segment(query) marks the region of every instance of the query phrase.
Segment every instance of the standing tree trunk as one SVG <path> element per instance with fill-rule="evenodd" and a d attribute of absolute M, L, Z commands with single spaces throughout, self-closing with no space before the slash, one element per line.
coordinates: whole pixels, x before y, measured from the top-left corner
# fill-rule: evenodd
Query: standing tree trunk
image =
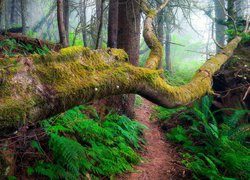
<path fill-rule="evenodd" d="M 64 0 L 63 3 L 63 12 L 64 22 L 66 34 L 67 44 L 69 44 L 69 18 L 70 14 L 69 10 L 70 12 L 69 7 L 69 0 Z"/>
<path fill-rule="evenodd" d="M 63 46 L 63 47 L 67 47 L 68 45 L 67 41 L 67 37 L 66 33 L 64 20 L 63 9 L 63 0 L 57 0 L 57 12 L 58 28 L 59 32 L 60 44 L 64 45 Z"/>
<path fill-rule="evenodd" d="M 119 4 L 118 0 L 110 0 L 109 3 L 109 12 L 108 29 L 108 47 L 115 48 L 117 47 L 117 43 L 118 27 L 118 19 L 119 9 L 118 11 Z"/>
<path fill-rule="evenodd" d="M 97 31 L 96 44 L 95 48 L 98 49 L 102 48 L 102 34 L 103 20 L 104 4 L 105 0 L 96 0 L 96 13 L 97 17 L 96 21 L 97 23 Z"/>
<path fill-rule="evenodd" d="M 225 0 L 217 0 L 213 1 L 215 2 L 215 14 L 216 18 L 220 20 L 221 21 L 225 22 L 226 18 L 226 15 L 224 11 L 225 5 Z M 217 23 L 215 25 L 216 37 L 216 41 L 223 47 L 224 47 L 225 41 L 225 33 L 224 35 L 225 30 L 225 26 Z M 217 53 L 222 49 L 219 46 L 216 46 L 216 51 Z"/>
<path fill-rule="evenodd" d="M 87 26 L 86 19 L 86 0 L 80 0 L 80 15 L 81 29 L 83 42 L 85 47 L 87 47 L 88 46 L 87 41 L 87 35 L 86 24 Z"/>
<path fill-rule="evenodd" d="M 171 73 L 172 72 L 172 68 L 171 55 L 171 45 L 170 47 L 171 36 L 169 31 L 168 29 L 166 33 L 165 48 L 165 54 L 166 70 L 167 70 Z"/>
<path fill-rule="evenodd" d="M 27 33 L 28 29 L 27 21 L 28 15 L 28 0 L 21 0 L 21 6 L 22 22 L 22 34 L 25 35 Z"/>
<path fill-rule="evenodd" d="M 228 0 L 227 3 L 227 12 L 229 17 L 228 18 L 228 24 L 232 26 L 236 17 L 235 5 L 235 1 L 237 0 Z"/>
<path fill-rule="evenodd" d="M 13 25 L 17 25 L 19 23 L 18 19 L 19 21 L 19 16 L 18 11 L 19 1 L 15 0 L 12 0 L 11 5 L 11 21 L 10 19 L 12 27 Z"/>
<path fill-rule="evenodd" d="M 130 61 L 134 66 L 138 66 L 139 61 L 139 57 L 140 37 L 140 7 L 138 1 L 139 0 L 119 0 L 119 11 L 118 32 L 118 48 L 124 49 L 128 54 L 129 56 Z"/>
<path fill-rule="evenodd" d="M 157 16 L 157 32 L 159 41 L 163 44 L 164 44 L 164 11 L 161 11 L 159 14 L 159 16 Z"/>
<path fill-rule="evenodd" d="M 135 66 L 138 66 L 139 62 L 140 37 L 140 6 L 138 0 L 119 0 L 119 7 L 118 34 L 118 42 L 117 47 L 125 50 L 128 54 L 130 63 Z M 130 117 L 134 117 L 134 112 L 133 108 L 134 106 L 135 96 L 133 95 L 123 95 L 120 99 L 120 112 Z"/>
<path fill-rule="evenodd" d="M 3 27 L 5 26 L 4 19 L 4 0 L 0 0 L 0 29 L 1 31 L 6 28 Z"/>
<path fill-rule="evenodd" d="M 11 9 L 10 11 L 11 7 L 11 1 L 7 0 L 2 1 L 4 2 L 4 19 L 5 29 L 9 29 L 10 27 L 10 15 Z"/>

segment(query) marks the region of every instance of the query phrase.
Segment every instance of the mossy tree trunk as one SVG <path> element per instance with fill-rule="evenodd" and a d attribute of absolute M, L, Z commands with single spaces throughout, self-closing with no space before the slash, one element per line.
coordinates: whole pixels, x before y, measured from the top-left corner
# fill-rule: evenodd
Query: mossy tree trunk
<path fill-rule="evenodd" d="M 190 83 L 179 87 L 170 85 L 161 77 L 162 71 L 157 70 L 159 64 L 162 58 L 162 47 L 152 30 L 152 23 L 154 18 L 159 10 L 153 11 L 145 8 L 147 16 L 145 24 L 144 37 L 151 50 L 150 55 L 146 64 L 146 68 L 135 67 L 129 63 L 127 54 L 123 50 L 115 49 L 91 50 L 87 48 L 79 47 L 72 47 L 63 49 L 59 52 L 52 52 L 46 56 L 32 55 L 28 57 L 17 57 L 0 60 L 0 128 L 3 134 L 3 129 L 15 129 L 29 122 L 35 122 L 55 115 L 75 106 L 91 101 L 114 95 L 129 94 L 138 94 L 159 105 L 169 108 L 186 105 L 206 94 L 211 92 L 212 76 L 232 55 L 234 50 L 242 39 L 238 36 L 234 39 L 218 54 L 206 62 L 196 73 Z"/>
<path fill-rule="evenodd" d="M 139 3 L 140 1 L 133 0 L 127 1 L 129 0 L 118 0 L 118 22 L 117 43 L 117 47 L 125 50 L 127 53 L 129 57 L 129 61 L 132 65 L 137 66 L 138 66 L 139 62 L 139 56 L 140 34 L 140 7 Z M 124 114 L 132 118 L 134 118 L 134 107 L 135 97 L 136 96 L 127 94 L 128 95 L 116 96 L 111 97 L 111 102 L 110 100 L 107 104 L 108 106 L 115 107 L 116 111 L 121 114 Z"/>

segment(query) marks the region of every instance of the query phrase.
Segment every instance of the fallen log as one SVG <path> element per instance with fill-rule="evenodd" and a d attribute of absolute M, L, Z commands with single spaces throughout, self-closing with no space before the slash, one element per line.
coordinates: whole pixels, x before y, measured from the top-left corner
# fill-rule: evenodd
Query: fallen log
<path fill-rule="evenodd" d="M 0 59 L 0 121 L 0 129 L 9 128 L 17 128 L 25 123 L 38 121 L 57 114 L 75 106 L 81 104 L 94 100 L 113 95 L 133 93 L 138 94 L 162 106 L 170 108 L 186 105 L 200 97 L 211 91 L 211 86 L 212 76 L 220 67 L 233 53 L 233 51 L 237 46 L 241 39 L 240 37 L 236 37 L 222 52 L 209 60 L 199 69 L 189 84 L 178 87 L 169 85 L 161 77 L 161 71 L 153 70 L 146 68 L 135 67 L 125 62 L 127 58 L 127 54 L 122 50 L 114 49 L 110 49 L 94 51 L 86 48 L 78 47 L 72 47 L 63 49 L 59 52 L 51 52 L 50 54 L 42 56 L 37 55 L 33 55 L 26 57 Z"/>
<path fill-rule="evenodd" d="M 156 11 L 147 9 L 144 4 L 144 8 L 147 16 L 144 26 L 144 37 L 151 50 L 151 52 L 146 64 L 146 68 L 135 67 L 127 63 L 128 56 L 123 50 L 115 49 L 89 50 L 91 49 L 80 47 L 71 47 L 62 49 L 58 52 L 52 52 L 46 55 L 32 55 L 25 57 L 20 57 L 0 59 L 0 129 L 15 129 L 27 123 L 34 122 L 50 117 L 78 105 L 109 96 L 123 94 L 138 94 L 159 105 L 169 108 L 184 106 L 205 95 L 212 92 L 212 75 L 232 56 L 234 51 L 242 39 L 240 36 L 235 37 L 221 52 L 210 59 L 198 70 L 192 79 L 188 84 L 181 86 L 171 86 L 161 77 L 162 71 L 157 70 L 162 58 L 160 44 L 157 39 L 152 30 L 152 23 L 156 15 L 162 8 L 161 5 Z M 164 3 L 166 5 L 169 0 L 165 0 Z"/>
<path fill-rule="evenodd" d="M 2 33 L 2 35 L 1 39 L 15 39 L 17 43 L 26 45 L 27 44 L 31 44 L 35 50 L 35 48 L 42 48 L 46 47 L 51 50 L 56 51 L 60 50 L 62 47 L 62 45 L 58 43 L 53 43 L 49 41 L 42 40 L 34 38 L 33 38 L 16 33 L 5 32 L 7 33 Z"/>

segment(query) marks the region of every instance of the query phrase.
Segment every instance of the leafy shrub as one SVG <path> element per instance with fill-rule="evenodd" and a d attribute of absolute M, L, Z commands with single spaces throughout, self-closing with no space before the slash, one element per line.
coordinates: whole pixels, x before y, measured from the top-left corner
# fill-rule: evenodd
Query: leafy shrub
<path fill-rule="evenodd" d="M 145 126 L 124 116 L 120 116 L 116 114 L 109 115 L 102 121 L 94 109 L 90 109 L 82 106 L 79 106 L 56 117 L 43 121 L 41 125 L 49 138 L 48 146 L 53 156 L 53 160 L 49 162 L 45 162 L 44 160 L 40 160 L 37 162 L 35 167 L 31 167 L 27 170 L 29 174 L 38 174 L 46 176 L 52 179 L 79 179 L 80 177 L 89 175 L 92 177 L 102 176 L 107 177 L 127 171 L 132 171 L 133 169 L 131 164 L 136 164 L 140 162 L 140 156 L 136 153 L 134 149 L 139 149 L 144 141 L 140 136 Z M 33 143 L 33 147 L 37 149 L 40 153 L 44 153 L 38 142 Z M 89 116 L 93 117 L 91 120 L 83 111 L 92 112 Z"/>

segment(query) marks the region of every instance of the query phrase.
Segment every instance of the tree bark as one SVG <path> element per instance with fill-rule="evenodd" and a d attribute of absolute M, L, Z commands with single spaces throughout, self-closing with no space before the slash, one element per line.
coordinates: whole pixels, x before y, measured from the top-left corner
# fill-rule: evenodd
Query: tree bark
<path fill-rule="evenodd" d="M 130 63 L 134 65 L 134 66 L 138 66 L 139 60 L 139 56 L 140 36 L 140 6 L 137 0 L 130 0 L 132 1 L 124 0 L 119 0 L 119 12 L 118 33 L 118 48 L 124 49 L 128 54 L 129 55 Z"/>
<path fill-rule="evenodd" d="M 86 24 L 87 26 L 86 19 L 86 0 L 80 0 L 80 16 L 81 28 L 83 43 L 86 48 L 88 46 L 87 39 L 87 35 Z"/>
<path fill-rule="evenodd" d="M 19 2 L 16 0 L 12 0 L 11 5 L 11 18 L 10 22 L 11 20 L 11 25 L 17 25 L 19 22 L 19 14 L 17 13 L 18 11 Z"/>
<path fill-rule="evenodd" d="M 63 9 L 64 5 L 63 7 L 63 0 L 57 0 L 57 13 L 58 27 L 59 33 L 60 43 L 64 46 L 62 47 L 66 47 L 68 46 L 67 37 L 65 26 L 64 20 Z"/>
<path fill-rule="evenodd" d="M 64 0 L 63 3 L 63 15 L 65 28 L 67 43 L 69 46 L 69 23 L 70 9 L 69 0 Z"/>
<path fill-rule="evenodd" d="M 3 27 L 5 26 L 4 19 L 4 0 L 0 0 L 0 29 L 1 31 L 6 28 Z"/>
<path fill-rule="evenodd" d="M 140 8 L 139 1 L 135 0 L 119 0 L 119 4 L 118 9 L 119 9 L 118 20 L 118 30 L 117 47 L 125 50 L 128 54 L 130 63 L 135 66 L 138 66 L 139 62 L 140 39 Z M 121 114 L 125 114 L 133 119 L 134 115 L 134 108 L 135 96 L 133 95 L 123 95 L 116 99 L 117 103 L 117 108 L 116 108 Z"/>
<path fill-rule="evenodd" d="M 102 46 L 102 38 L 101 34 L 102 30 L 103 20 L 104 0 L 96 0 L 96 31 L 97 29 L 96 33 L 96 37 L 95 46 L 96 49 L 100 49 Z"/>
<path fill-rule="evenodd" d="M 109 3 L 109 12 L 108 29 L 108 47 L 115 48 L 117 47 L 117 43 L 118 27 L 118 16 L 119 12 L 118 7 L 119 9 L 119 4 L 118 0 L 110 0 Z"/>
<path fill-rule="evenodd" d="M 170 72 L 170 73 L 172 72 L 172 68 L 171 55 L 171 43 L 170 45 L 171 40 L 171 36 L 169 32 L 166 32 L 166 36 L 165 47 L 165 54 L 166 70 Z"/>
<path fill-rule="evenodd" d="M 212 75 L 219 70 L 220 66 L 227 61 L 242 38 L 237 36 L 223 51 L 210 59 L 199 69 L 189 84 L 177 87 L 169 85 L 165 80 L 161 78 L 161 72 L 144 68 L 136 67 L 123 62 L 128 58 L 124 51 L 114 49 L 105 51 L 92 51 L 86 48 L 74 47 L 63 49 L 58 53 L 54 52 L 45 56 L 34 55 L 27 58 L 23 57 L 16 59 L 1 59 L 1 68 L 0 117 L 0 129 L 13 128 L 17 128 L 21 125 L 41 120 L 50 117 L 82 103 L 100 99 L 113 95 L 134 93 L 138 94 L 159 105 L 169 108 L 186 105 L 192 102 L 196 99 L 211 91 Z"/>
<path fill-rule="evenodd" d="M 147 61 L 146 68 L 136 67 L 127 63 L 128 56 L 125 51 L 116 49 L 92 50 L 81 47 L 73 47 L 62 49 L 59 53 L 53 52 L 45 56 L 33 55 L 26 57 L 9 58 L 0 59 L 0 128 L 2 133 L 7 129 L 16 129 L 24 124 L 38 121 L 50 117 L 80 104 L 112 95 L 129 94 L 138 94 L 157 104 L 168 108 L 172 108 L 186 105 L 201 97 L 206 94 L 211 92 L 212 76 L 232 55 L 242 38 L 238 36 L 229 43 L 221 52 L 205 62 L 205 63 L 196 73 L 192 79 L 188 84 L 181 86 L 172 86 L 161 78 L 161 71 L 157 71 L 157 61 L 161 60 L 162 55 L 156 54 L 160 44 L 152 30 L 152 23 L 154 18 L 159 10 L 155 11 L 145 11 L 147 15 L 146 21 L 144 25 L 144 37 L 151 50 L 150 56 Z"/>
<path fill-rule="evenodd" d="M 158 25 L 157 26 L 158 38 L 161 43 L 164 44 L 164 13 L 162 12 L 160 12 L 158 17 L 157 20 L 158 20 L 157 23 Z"/>
<path fill-rule="evenodd" d="M 225 0 L 217 0 L 213 1 L 215 2 L 215 17 L 221 21 L 225 22 L 226 20 L 226 15 L 224 11 L 225 5 Z M 226 30 L 225 26 L 218 23 L 215 24 L 216 41 L 223 47 L 224 47 L 225 43 L 225 30 Z M 216 51 L 217 53 L 222 49 L 219 46 L 216 46 Z"/>
<path fill-rule="evenodd" d="M 28 30 L 27 20 L 28 18 L 28 0 L 21 0 L 21 6 L 22 22 L 22 34 L 25 35 L 27 34 Z"/>
<path fill-rule="evenodd" d="M 5 0 L 3 0 L 3 15 L 4 29 L 6 30 L 10 28 L 10 11 L 11 13 L 10 9 L 11 5 L 11 1 Z"/>

